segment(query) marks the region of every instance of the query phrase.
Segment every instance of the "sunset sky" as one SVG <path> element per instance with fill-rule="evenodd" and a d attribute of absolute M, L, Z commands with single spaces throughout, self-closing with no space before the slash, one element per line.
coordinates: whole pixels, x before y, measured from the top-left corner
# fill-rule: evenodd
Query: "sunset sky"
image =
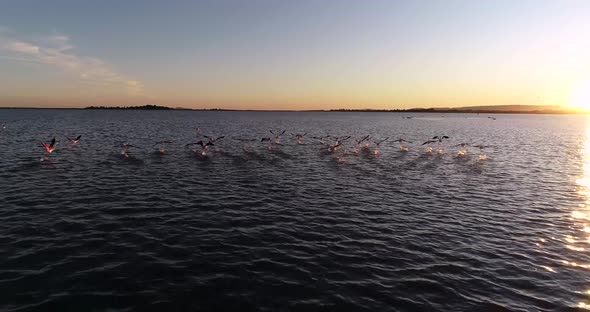
<path fill-rule="evenodd" d="M 17 0 L 0 2 L 0 106 L 70 107 L 155 104 L 174 107 L 203 108 L 276 109 L 397 108 L 521 104 L 572 105 L 589 107 L 590 96 L 590 1 L 525 1 L 442 1 L 377 1 L 373 0 L 273 1 L 39 1 Z"/>

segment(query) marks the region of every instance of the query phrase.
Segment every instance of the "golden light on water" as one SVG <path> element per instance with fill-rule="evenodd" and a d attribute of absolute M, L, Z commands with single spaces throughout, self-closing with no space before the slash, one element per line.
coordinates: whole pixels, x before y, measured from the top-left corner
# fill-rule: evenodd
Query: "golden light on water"
<path fill-rule="evenodd" d="M 590 110 L 590 80 L 584 80 L 579 83 L 574 89 L 571 96 L 570 102 L 570 106 L 580 109 L 585 110 Z"/>
<path fill-rule="evenodd" d="M 572 213 L 572 217 L 575 219 L 586 220 L 590 221 L 590 215 L 588 212 L 584 211 L 575 211 L 573 212 Z"/>
<path fill-rule="evenodd" d="M 586 250 L 582 247 L 578 247 L 571 245 L 566 245 L 566 249 L 567 248 L 574 251 L 583 251 Z"/>
<path fill-rule="evenodd" d="M 581 264 L 574 262 L 572 262 L 564 260 L 563 259 L 562 264 L 569 266 L 576 267 L 577 267 L 585 269 L 590 269 L 590 264 Z"/>
<path fill-rule="evenodd" d="M 579 187 L 577 191 L 584 199 L 585 203 L 579 205 L 579 209 L 572 211 L 572 219 L 581 226 L 582 230 L 577 239 L 571 235 L 567 235 L 565 239 L 567 248 L 573 251 L 581 252 L 586 250 L 588 248 L 581 247 L 579 243 L 590 243 L 590 217 L 590 138 L 590 124 L 586 130 L 586 137 L 583 150 L 582 151 L 584 160 L 583 165 L 583 176 L 576 181 Z M 590 81 L 587 81 L 583 86 L 590 92 Z M 590 97 L 587 98 L 590 102 Z"/>
<path fill-rule="evenodd" d="M 590 311 L 590 304 L 585 303 L 583 302 L 579 302 L 578 305 L 578 307 L 584 309 L 589 309 Z M 586 294 L 590 296 L 590 289 L 586 291 Z"/>
<path fill-rule="evenodd" d="M 571 214 L 574 227 L 581 230 L 565 237 L 565 247 L 569 250 L 576 253 L 587 252 L 589 247 L 584 244 L 590 244 L 590 150 L 590 123 L 586 129 L 586 136 L 583 147 L 581 151 L 583 158 L 583 176 L 576 181 L 578 187 L 577 192 L 585 202 L 579 205 Z M 590 81 L 587 81 L 578 87 L 577 93 L 575 96 L 575 106 L 579 108 L 590 109 Z M 562 260 L 562 264 L 566 266 L 573 267 L 577 269 L 590 270 L 590 263 L 580 263 L 573 261 Z M 590 304 L 585 302 L 579 302 L 577 308 L 590 310 Z M 583 292 L 590 295 L 590 289 Z"/>

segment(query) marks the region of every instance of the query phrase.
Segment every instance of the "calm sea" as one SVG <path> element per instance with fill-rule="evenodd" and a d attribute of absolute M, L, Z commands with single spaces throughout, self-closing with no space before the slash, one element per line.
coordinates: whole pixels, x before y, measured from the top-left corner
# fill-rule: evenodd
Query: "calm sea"
<path fill-rule="evenodd" d="M 347 113 L 35 110 L 0 110 L 0 311 L 146 311 L 200 310 L 215 311 L 564 311 L 587 308 L 590 301 L 590 119 L 584 116 L 500 115 L 444 114 Z M 223 137 L 202 157 L 184 145 L 197 141 L 196 126 L 206 135 Z M 311 136 L 353 136 L 333 154 Z M 270 137 L 269 129 L 286 132 L 279 147 L 259 142 L 244 143 L 233 139 Z M 375 154 L 375 146 L 354 152 L 353 140 L 369 134 L 376 140 L 388 138 Z M 439 135 L 448 135 L 450 140 L 433 144 L 434 152 L 428 154 L 420 143 Z M 47 156 L 40 144 L 55 137 L 58 142 L 55 152 Z M 485 145 L 486 149 L 469 148 L 466 155 L 458 156 L 463 142 Z M 405 153 L 393 140 L 400 137 L 414 142 Z M 172 140 L 163 155 L 157 152 L 155 141 Z M 117 141 L 133 144 L 125 158 Z M 292 133 L 306 133 L 303 146 L 297 144 Z M 65 138 L 83 135 L 74 147 Z"/>

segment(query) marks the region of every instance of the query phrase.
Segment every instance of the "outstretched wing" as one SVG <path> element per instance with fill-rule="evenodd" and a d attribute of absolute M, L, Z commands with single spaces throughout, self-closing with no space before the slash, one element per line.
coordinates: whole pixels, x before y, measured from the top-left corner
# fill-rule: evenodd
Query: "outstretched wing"
<path fill-rule="evenodd" d="M 50 147 L 54 147 L 56 142 L 56 140 L 54 137 L 51 142 Z"/>
<path fill-rule="evenodd" d="M 360 140 L 356 142 L 359 144 L 362 143 L 364 141 L 369 139 L 370 137 L 370 135 L 368 135 L 364 137 Z"/>
<path fill-rule="evenodd" d="M 80 139 L 82 135 L 79 135 L 76 139 L 76 140 L 80 140 Z"/>
<path fill-rule="evenodd" d="M 386 138 L 378 142 L 374 142 L 378 145 L 388 140 L 389 138 L 390 137 L 386 137 Z"/>

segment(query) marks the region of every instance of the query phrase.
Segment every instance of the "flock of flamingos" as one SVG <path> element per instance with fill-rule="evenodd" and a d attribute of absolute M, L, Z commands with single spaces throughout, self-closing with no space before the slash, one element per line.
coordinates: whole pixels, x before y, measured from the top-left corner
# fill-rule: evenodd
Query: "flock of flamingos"
<path fill-rule="evenodd" d="M 387 141 L 398 143 L 400 152 L 407 152 L 413 142 L 400 138 L 391 141 L 389 137 L 380 139 L 374 138 L 370 135 L 358 138 L 350 136 L 339 137 L 328 135 L 323 136 L 311 136 L 312 144 L 320 145 L 323 150 L 328 153 L 355 154 L 368 153 L 376 156 L 380 155 L 380 146 Z M 242 142 L 242 149 L 246 152 L 251 152 L 255 144 L 264 144 L 268 150 L 277 150 L 283 145 L 282 140 L 285 136 L 286 130 L 276 131 L 271 130 L 269 136 L 254 138 L 231 138 L 236 141 Z M 196 127 L 196 133 L 198 141 L 185 144 L 185 148 L 193 152 L 197 157 L 206 158 L 210 157 L 209 153 L 225 136 L 215 137 L 201 134 L 200 129 Z M 424 147 L 424 153 L 432 155 L 441 155 L 445 153 L 444 147 L 450 138 L 446 135 L 438 135 L 416 145 Z M 479 150 L 478 161 L 486 160 L 487 156 L 483 153 L 484 149 L 490 147 L 481 144 L 459 143 L 451 146 L 458 148 L 456 157 L 467 157 L 470 147 Z M 167 146 L 176 142 L 170 140 L 157 141 L 152 147 L 157 154 L 164 155 L 168 153 Z M 115 147 L 121 147 L 120 157 L 129 158 L 131 150 L 141 147 L 125 142 L 119 142 Z M 306 145 L 303 140 L 307 137 L 307 133 L 291 133 L 287 136 L 291 138 L 296 145 Z M 54 137 L 49 143 L 41 143 L 47 155 L 53 153 L 59 144 Z M 67 138 L 71 145 L 76 145 L 80 142 L 82 135 L 72 138 Z M 48 158 L 42 157 L 42 161 Z"/>

